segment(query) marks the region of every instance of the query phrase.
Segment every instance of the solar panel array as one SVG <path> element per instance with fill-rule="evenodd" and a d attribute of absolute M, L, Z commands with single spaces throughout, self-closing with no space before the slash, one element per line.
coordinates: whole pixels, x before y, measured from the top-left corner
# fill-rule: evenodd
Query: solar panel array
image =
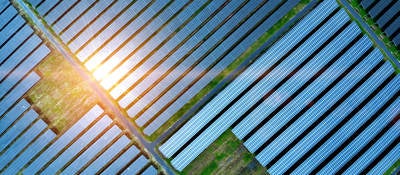
<path fill-rule="evenodd" d="M 19 16 L 17 11 L 9 1 L 2 0 L 0 3 L 0 61 L 0 116 L 3 116 L 18 100 L 22 98 L 27 91 L 40 80 L 40 76 L 31 70 L 43 59 L 47 56 L 50 51 L 43 43 L 39 37 L 33 33 L 33 29 L 29 26 L 21 16 Z"/>
<path fill-rule="evenodd" d="M 24 98 L 15 104 L 5 115 L 1 117 L 0 133 L 0 172 L 3 174 L 17 174 L 22 167 L 29 161 L 36 152 L 36 151 L 41 149 L 57 135 L 48 128 L 46 123 L 41 119 L 38 114 Z"/>
<path fill-rule="evenodd" d="M 138 148 L 127 134 L 98 106 L 93 107 L 87 114 L 62 135 L 58 135 L 52 131 L 30 104 L 24 97 L 28 90 L 32 88 L 42 78 L 32 69 L 49 54 L 50 50 L 34 32 L 9 1 L 1 0 L 0 5 L 0 101 L 0 174 L 9 174 L 26 173 L 33 174 L 39 172 L 46 174 L 54 174 L 60 172 L 64 174 L 82 173 L 129 174 L 158 174 L 157 169 L 149 160 L 148 155 Z"/>
<path fill-rule="evenodd" d="M 15 174 L 19 172 L 33 174 L 37 173 L 44 174 L 93 174 L 97 173 L 102 174 L 157 174 L 157 170 L 149 160 L 148 156 L 136 146 L 130 137 L 97 105 L 88 111 L 84 116 L 62 135 L 56 135 L 30 106 L 26 100 L 23 99 L 15 105 L 2 117 L 0 141 L 1 145 L 0 158 L 0 172 L 6 174 Z"/>
<path fill-rule="evenodd" d="M 65 174 L 73 174 L 77 173 L 90 174 L 100 173 L 105 174 L 115 174 L 119 173 L 128 174 L 134 174 L 141 169 L 144 170 L 148 168 L 153 170 L 153 174 L 157 174 L 156 170 L 149 162 L 147 157 L 135 146 L 131 140 L 121 129 L 100 107 L 96 105 L 72 127 L 52 143 L 48 149 L 43 151 L 39 157 L 29 166 L 25 170 L 28 172 L 41 172 L 45 174 L 53 174 L 59 171 Z"/>
<path fill-rule="evenodd" d="M 369 14 L 382 30 L 386 33 L 390 40 L 392 40 L 397 47 L 400 48 L 400 1 L 396 0 L 361 0 L 360 2 L 362 6 Z"/>
<path fill-rule="evenodd" d="M 400 75 L 396 75 L 390 63 L 384 61 L 382 54 L 350 19 L 344 10 L 333 0 L 327 0 L 321 2 L 274 44 L 264 50 L 252 64 L 159 147 L 162 154 L 171 160 L 171 164 L 179 171 L 183 169 L 223 133 L 230 128 L 237 137 L 243 141 L 246 148 L 256 155 L 256 159 L 272 174 L 330 174 L 334 173 L 343 174 L 382 174 L 400 158 L 400 97 Z"/>
<path fill-rule="evenodd" d="M 140 127 L 144 128 L 144 133 L 149 136 L 154 132 L 185 104 L 250 46 L 257 39 L 297 4 L 300 0 L 288 1 L 273 1 L 257 0 L 235 1 L 208 1 L 204 0 L 194 1 L 124 1 L 90 0 L 86 1 L 68 0 L 30 0 L 32 5 L 60 37 L 61 39 L 94 76 L 136 123 Z"/>
<path fill-rule="evenodd" d="M 21 167 L 21 162 L 29 160 L 27 155 L 29 151 L 22 155 L 19 154 L 20 151 L 24 151 L 31 142 L 35 145 L 39 142 L 46 142 L 45 138 L 38 135 L 48 135 L 51 137 L 52 132 L 46 128 L 46 124 L 42 120 L 38 118 L 38 114 L 34 110 L 30 108 L 30 104 L 23 98 L 27 91 L 32 87 L 40 80 L 40 76 L 31 70 L 44 58 L 45 58 L 50 51 L 38 36 L 34 34 L 32 29 L 19 14 L 9 1 L 0 1 L 0 87 L 0 173 L 16 174 L 18 171 L 7 169 L 10 167 L 11 161 L 14 157 L 19 157 L 12 164 L 13 167 Z"/>

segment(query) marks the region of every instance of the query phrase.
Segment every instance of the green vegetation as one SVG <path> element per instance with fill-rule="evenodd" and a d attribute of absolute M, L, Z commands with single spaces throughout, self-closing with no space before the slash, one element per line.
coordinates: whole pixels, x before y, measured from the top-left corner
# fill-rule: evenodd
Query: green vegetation
<path fill-rule="evenodd" d="M 359 0 L 349 0 L 350 3 L 353 8 L 371 28 L 382 42 L 384 43 L 393 56 L 397 58 L 400 62 L 400 52 L 395 45 L 389 38 L 376 23 L 360 4 Z M 381 48 L 378 47 L 381 50 L 385 57 L 385 60 L 387 60 L 391 62 L 397 73 L 400 73 L 400 68 L 395 65 L 388 57 L 385 52 L 383 52 Z M 364 33 L 366 33 L 361 24 L 356 20 L 349 14 L 352 18 L 359 26 Z M 370 39 L 375 43 L 373 44 L 377 47 L 377 45 L 374 40 Z"/>
<path fill-rule="evenodd" d="M 311 0 L 301 0 L 300 3 L 291 10 L 282 18 L 270 29 L 266 32 L 254 43 L 240 56 L 233 62 L 223 71 L 218 75 L 205 87 L 197 94 L 191 99 L 178 111 L 165 123 L 155 132 L 150 136 L 146 137 L 148 140 L 153 141 L 157 139 L 163 133 L 169 128 L 186 113 L 199 101 L 207 94 L 213 89 L 227 76 L 231 73 L 249 57 L 253 53 L 259 48 L 281 28 L 291 19 L 307 5 Z"/>
<path fill-rule="evenodd" d="M 82 116 L 94 105 L 99 101 L 97 97 L 88 85 L 68 62 L 60 55 L 56 52 L 52 51 L 50 55 L 45 58 L 34 70 L 41 76 L 41 80 L 27 93 L 27 98 L 40 113 L 43 118 L 48 122 L 50 127 L 56 131 L 61 132 L 68 128 L 77 120 Z"/>
<path fill-rule="evenodd" d="M 400 168 L 400 159 L 399 159 L 383 174 L 385 175 L 389 175 L 393 174 L 394 171 L 398 168 Z"/>
<path fill-rule="evenodd" d="M 266 174 L 266 169 L 262 166 L 254 159 L 254 155 L 247 151 L 247 149 L 243 146 L 241 141 L 229 130 L 225 132 L 212 144 L 202 153 L 190 164 L 180 173 L 185 175 L 192 174 L 199 174 L 203 175 L 214 174 Z"/>

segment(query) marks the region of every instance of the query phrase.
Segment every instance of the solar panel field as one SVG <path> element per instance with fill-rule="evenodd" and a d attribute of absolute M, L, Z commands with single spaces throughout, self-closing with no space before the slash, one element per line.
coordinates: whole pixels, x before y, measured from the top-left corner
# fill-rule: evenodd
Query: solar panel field
<path fill-rule="evenodd" d="M 148 168 L 155 169 L 148 162 L 146 156 L 143 157 L 143 153 L 132 143 L 130 139 L 99 106 L 94 106 L 86 115 L 60 137 L 54 140 L 50 147 L 42 152 L 40 156 L 25 169 L 26 172 L 38 172 L 46 174 L 53 174 L 57 172 L 61 172 L 67 174 L 83 173 L 88 174 L 101 173 L 108 174 L 125 173 L 129 174 L 135 171 L 144 170 Z M 131 166 L 136 166 L 136 169 L 128 168 Z M 156 170 L 153 170 L 153 174 L 156 174 Z"/>
<path fill-rule="evenodd" d="M 39 75 L 33 72 L 33 68 L 49 53 L 49 49 L 45 46 L 40 38 L 34 34 L 32 28 L 26 24 L 23 18 L 19 16 L 17 10 L 8 2 L 2 2 L 0 17 L 2 18 L 0 26 L 1 27 L 0 34 L 0 50 L 2 54 L 0 54 L 0 90 L 0 112 L 2 128 L 2 136 L 7 128 L 12 128 L 13 121 L 15 121 L 22 111 L 13 111 L 12 107 L 20 101 L 28 90 L 32 88 L 41 78 Z M 1 144 L 3 147 L 8 145 L 4 142 L 9 142 L 12 140 L 6 139 Z M 7 115 L 9 109 L 11 113 Z M 23 108 L 27 106 L 22 104 Z"/>
<path fill-rule="evenodd" d="M 3 120 L 9 122 L 13 121 L 13 127 L 2 122 L 2 134 L 0 138 L 2 145 L 0 171 L 5 174 L 15 174 L 19 172 L 26 173 L 54 174 L 58 173 L 67 174 L 74 174 L 78 173 L 91 174 L 99 173 L 106 174 L 114 174 L 118 173 L 127 174 L 145 172 L 149 174 L 157 174 L 157 170 L 148 159 L 148 155 L 141 150 L 132 142 L 132 138 L 126 133 L 115 123 L 111 117 L 106 114 L 100 106 L 96 105 L 69 129 L 61 135 L 58 135 L 49 129 L 44 121 L 40 119 L 39 115 L 30 105 L 25 99 L 21 99 L 5 116 Z M 18 118 L 10 119 L 14 116 Z"/>
<path fill-rule="evenodd" d="M 0 174 L 225 174 L 398 174 L 400 170 L 400 112 L 399 23 L 400 3 L 395 0 L 386 1 L 360 0 L 237 0 L 149 0 L 139 1 L 113 0 L 0 0 Z"/>
<path fill-rule="evenodd" d="M 158 166 L 151 161 L 148 153 L 138 146 L 133 136 L 125 131 L 122 126 L 111 117 L 109 113 L 103 110 L 100 106 L 96 105 L 65 132 L 55 131 L 48 124 L 49 122 L 38 107 L 33 105 L 26 99 L 32 89 L 42 81 L 42 72 L 37 73 L 35 68 L 45 60 L 47 62 L 52 51 L 39 36 L 35 34 L 34 30 L 18 12 L 16 8 L 8 1 L 1 1 L 1 47 L 1 59 L 0 68 L 1 72 L 0 87 L 0 144 L 1 148 L 0 155 L 0 174 L 7 174 L 30 173 L 53 174 L 59 173 L 66 174 L 84 173 L 89 174 L 98 173 L 113 174 L 117 173 L 128 174 L 158 174 Z M 46 72 L 43 76 L 47 76 Z"/>
<path fill-rule="evenodd" d="M 33 33 L 33 29 L 25 23 L 25 20 L 20 16 L 18 14 L 17 10 L 7 1 L 2 3 L 0 16 L 1 20 L 0 29 L 0 52 L 3 54 L 0 54 L 0 100 L 1 98 L 0 107 L 0 116 L 2 115 L 15 103 L 35 84 L 40 80 L 40 76 L 31 71 L 50 51 L 43 43 L 39 37 Z"/>
<path fill-rule="evenodd" d="M 183 2 L 173 1 L 136 1 L 132 2 L 124 1 L 57 1 L 46 0 L 39 2 L 31 2 L 38 12 L 61 38 L 61 39 L 110 94 L 135 122 L 139 127 L 143 127 L 144 134 L 151 135 L 186 103 L 249 47 L 259 37 L 299 2 L 271 1 L 187 1 Z"/>
<path fill-rule="evenodd" d="M 355 174 L 363 174 L 370 171 L 380 174 L 387 170 L 399 157 L 394 155 L 399 144 L 399 135 L 396 118 L 399 114 L 399 77 L 395 73 L 390 63 L 384 61 L 380 52 L 372 47 L 372 43 L 351 20 L 335 1 L 323 1 L 311 12 L 279 40 L 266 50 L 243 72 L 164 143 L 160 146 L 160 150 L 166 157 L 171 159 L 171 164 L 180 171 L 185 167 L 230 127 L 237 137 L 243 140 L 245 146 L 256 155 L 257 160 L 273 174 L 302 173 L 333 172 Z M 385 167 L 375 167 L 381 155 L 387 156 Z M 340 157 L 336 155 L 346 151 L 354 154 Z M 392 137 L 376 139 L 385 134 Z M 353 144 L 362 139 L 363 143 Z M 366 133 L 375 132 L 376 135 Z"/>

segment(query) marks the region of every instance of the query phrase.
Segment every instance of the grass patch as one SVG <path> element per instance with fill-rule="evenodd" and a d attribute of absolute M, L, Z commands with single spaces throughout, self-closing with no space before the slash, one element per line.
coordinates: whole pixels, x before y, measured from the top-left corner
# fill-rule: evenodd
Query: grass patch
<path fill-rule="evenodd" d="M 207 175 L 212 174 L 212 172 L 218 168 L 218 164 L 217 166 L 216 162 L 213 162 L 210 164 L 205 168 L 203 170 L 201 173 L 201 175 Z"/>
<path fill-rule="evenodd" d="M 348 0 L 353 9 L 359 14 L 364 21 L 364 22 L 368 24 L 380 40 L 384 43 L 387 48 L 396 59 L 400 61 L 400 51 L 396 46 L 382 30 L 372 18 L 368 13 L 361 5 L 359 1 L 360 0 Z M 400 73 L 400 68 L 395 65 L 388 57 L 385 52 L 381 50 L 386 60 L 390 61 L 392 64 L 397 73 Z M 366 33 L 362 26 L 363 25 L 358 24 L 360 23 L 352 17 L 352 18 L 359 26 L 364 33 Z M 377 44 L 371 39 L 376 47 L 379 48 Z"/>
<path fill-rule="evenodd" d="M 74 123 L 90 109 L 94 105 L 98 102 L 98 98 L 88 85 L 75 70 L 58 52 L 52 51 L 50 55 L 45 58 L 35 69 L 36 72 L 41 75 L 41 79 L 27 94 L 27 99 L 31 102 L 34 107 L 38 108 L 44 120 L 48 122 L 50 127 L 58 132 L 62 132 Z"/>
<path fill-rule="evenodd" d="M 246 153 L 244 153 L 243 159 L 244 163 L 250 163 L 250 160 L 251 162 L 254 158 L 254 155 L 252 153 L 248 152 Z"/>
<path fill-rule="evenodd" d="M 399 168 L 400 168 L 400 159 L 399 159 L 383 174 L 385 175 L 389 175 L 393 174 L 396 169 Z"/>
<path fill-rule="evenodd" d="M 292 9 L 271 28 L 267 31 L 254 43 L 243 53 L 224 70 L 218 75 L 207 85 L 197 94 L 191 99 L 179 110 L 167 121 L 151 135 L 146 137 L 148 140 L 153 141 L 157 139 L 160 136 L 177 121 L 195 105 L 199 101 L 213 89 L 227 76 L 232 72 L 240 65 L 253 53 L 259 48 L 270 38 L 291 19 L 307 5 L 311 0 L 301 0 L 299 4 Z"/>
<path fill-rule="evenodd" d="M 203 175 L 216 174 L 266 174 L 266 168 L 261 166 L 254 158 L 254 155 L 247 151 L 240 140 L 230 131 L 232 130 L 227 130 L 212 144 L 191 163 L 183 170 L 181 174 L 185 175 L 189 175 L 199 174 Z"/>

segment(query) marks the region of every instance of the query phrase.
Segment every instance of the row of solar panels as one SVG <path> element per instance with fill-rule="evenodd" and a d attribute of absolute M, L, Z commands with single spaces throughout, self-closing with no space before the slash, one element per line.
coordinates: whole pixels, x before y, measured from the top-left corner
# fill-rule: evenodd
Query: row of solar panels
<path fill-rule="evenodd" d="M 301 174 L 330 173 L 363 174 L 369 171 L 373 174 L 382 174 L 399 158 L 400 144 L 400 136 L 398 119 L 400 106 L 399 92 L 400 76 L 396 76 L 390 63 L 384 61 L 379 49 L 374 49 L 370 40 L 362 34 L 356 24 L 351 22 L 344 10 L 340 9 L 334 0 L 322 2 L 287 33 L 270 47 L 253 63 L 164 143 L 160 147 L 160 151 L 168 158 L 172 159 L 171 164 L 180 171 L 202 152 L 225 131 L 230 127 L 237 137 L 242 140 L 249 151 L 255 154 L 258 161 L 269 169 L 270 174 Z"/>
<path fill-rule="evenodd" d="M 154 132 L 226 67 L 241 54 L 257 39 L 300 1 L 265 1 L 257 0 L 235 1 L 130 1 L 78 1 L 30 0 L 31 3 L 77 57 L 93 74 L 101 84 L 139 126 L 144 128 L 144 133 L 149 135 Z"/>
<path fill-rule="evenodd" d="M 396 0 L 361 0 L 360 2 L 362 6 L 376 22 L 378 25 L 387 35 L 394 43 L 397 47 L 400 47 L 400 1 Z"/>
<path fill-rule="evenodd" d="M 0 174 L 9 174 L 26 173 L 33 174 L 37 173 L 52 174 L 59 172 L 66 174 L 80 173 L 129 174 L 158 174 L 157 170 L 149 160 L 147 155 L 137 148 L 129 136 L 121 130 L 111 118 L 107 116 L 99 106 L 94 107 L 66 132 L 61 135 L 54 133 L 25 99 L 24 95 L 40 80 L 40 76 L 33 72 L 33 68 L 48 55 L 50 51 L 20 15 L 10 2 L 6 0 L 0 0 L 0 28 L 0 48 L 1 52 L 0 61 Z"/>

